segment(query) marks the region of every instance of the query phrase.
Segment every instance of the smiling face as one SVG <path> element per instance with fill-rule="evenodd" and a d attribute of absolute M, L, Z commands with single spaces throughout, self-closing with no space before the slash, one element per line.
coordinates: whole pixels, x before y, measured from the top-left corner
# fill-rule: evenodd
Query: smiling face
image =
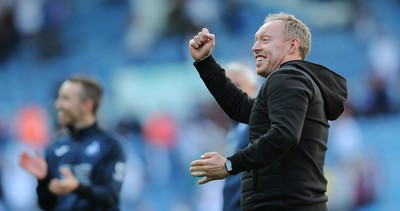
<path fill-rule="evenodd" d="M 69 81 L 65 81 L 62 85 L 59 90 L 58 97 L 55 103 L 55 107 L 57 108 L 58 112 L 58 120 L 60 124 L 69 126 L 76 127 L 84 122 L 87 111 L 87 100 L 84 100 L 82 96 L 82 85 L 78 83 Z"/>
<path fill-rule="evenodd" d="M 274 20 L 264 23 L 255 34 L 255 41 L 254 45 L 252 49 L 254 56 L 256 60 L 256 70 L 257 74 L 261 76 L 266 77 L 279 67 L 283 63 L 287 61 L 297 59 L 302 59 L 299 57 L 293 57 L 296 55 L 293 55 L 295 49 L 292 47 L 296 47 L 293 42 L 298 42 L 294 39 L 287 39 L 285 35 L 285 29 L 284 22 L 280 20 Z"/>

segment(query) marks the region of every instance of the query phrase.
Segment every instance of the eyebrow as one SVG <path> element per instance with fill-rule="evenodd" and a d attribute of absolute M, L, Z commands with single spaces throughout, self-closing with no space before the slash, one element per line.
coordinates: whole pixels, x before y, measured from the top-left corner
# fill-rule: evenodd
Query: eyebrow
<path fill-rule="evenodd" d="M 266 37 L 271 38 L 271 36 L 272 35 L 268 34 L 268 30 L 267 32 L 263 32 L 267 30 L 260 30 L 262 31 L 257 31 L 255 34 L 255 39 L 258 39 Z"/>

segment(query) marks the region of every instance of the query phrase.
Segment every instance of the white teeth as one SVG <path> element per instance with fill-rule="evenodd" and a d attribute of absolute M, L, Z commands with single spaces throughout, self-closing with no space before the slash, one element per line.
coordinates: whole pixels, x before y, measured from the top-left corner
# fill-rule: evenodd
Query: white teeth
<path fill-rule="evenodd" d="M 262 57 L 257 57 L 256 60 L 258 62 L 262 61 L 264 58 Z"/>

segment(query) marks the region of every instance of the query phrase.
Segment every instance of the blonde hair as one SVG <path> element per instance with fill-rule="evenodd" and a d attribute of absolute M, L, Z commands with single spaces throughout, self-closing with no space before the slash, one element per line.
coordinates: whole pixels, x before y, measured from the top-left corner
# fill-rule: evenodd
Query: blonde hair
<path fill-rule="evenodd" d="M 303 60 L 307 57 L 311 49 L 311 33 L 308 27 L 301 21 L 294 16 L 290 14 L 284 13 L 280 12 L 282 13 L 276 13 L 268 14 L 268 15 L 264 21 L 264 23 L 275 20 L 280 20 L 284 22 L 285 28 L 285 35 L 287 39 L 299 38 L 300 42 L 299 51 L 301 56 Z"/>

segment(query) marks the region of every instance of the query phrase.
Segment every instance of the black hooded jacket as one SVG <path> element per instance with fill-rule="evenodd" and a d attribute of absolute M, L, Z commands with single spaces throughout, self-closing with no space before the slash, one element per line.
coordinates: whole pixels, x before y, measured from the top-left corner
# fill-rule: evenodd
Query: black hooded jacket
<path fill-rule="evenodd" d="M 243 171 L 241 203 L 243 210 L 277 210 L 281 209 L 294 210 L 325 210 L 327 180 L 325 179 L 323 170 L 328 137 L 329 120 L 336 120 L 344 110 L 344 102 L 347 97 L 346 82 L 344 78 L 323 66 L 305 61 L 296 60 L 284 63 L 267 77 L 256 98 L 252 98 L 235 86 L 230 79 L 225 76 L 225 72 L 215 61 L 211 55 L 206 59 L 194 64 L 206 86 L 224 111 L 234 120 L 249 124 L 250 128 L 249 146 L 228 158 L 232 163 L 232 175 Z"/>

